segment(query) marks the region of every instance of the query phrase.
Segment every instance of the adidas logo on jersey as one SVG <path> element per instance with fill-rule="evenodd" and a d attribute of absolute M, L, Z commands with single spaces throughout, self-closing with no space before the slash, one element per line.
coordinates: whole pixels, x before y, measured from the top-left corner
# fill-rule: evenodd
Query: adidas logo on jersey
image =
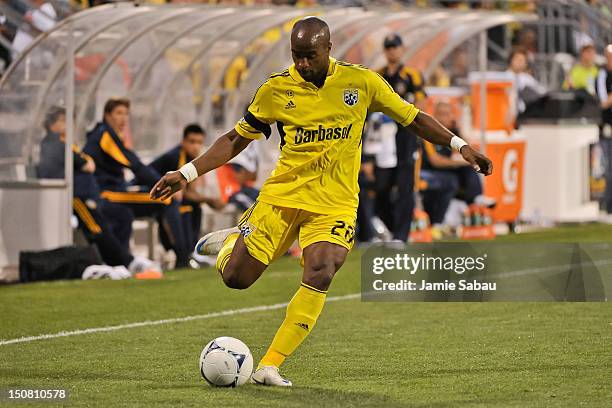
<path fill-rule="evenodd" d="M 290 100 L 285 107 L 285 109 L 291 109 L 296 108 L 296 106 L 293 102 L 293 101 Z"/>

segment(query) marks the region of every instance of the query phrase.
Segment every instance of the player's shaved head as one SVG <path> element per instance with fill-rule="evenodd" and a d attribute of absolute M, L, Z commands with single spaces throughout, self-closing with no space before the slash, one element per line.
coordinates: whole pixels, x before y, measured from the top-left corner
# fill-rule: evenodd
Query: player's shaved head
<path fill-rule="evenodd" d="M 329 25 L 319 17 L 309 16 L 299 20 L 294 24 L 291 35 L 291 46 L 292 56 L 297 70 L 302 77 L 307 81 L 314 83 L 318 86 L 322 86 L 326 76 L 329 62 L 329 53 L 331 49 L 330 34 Z"/>
<path fill-rule="evenodd" d="M 319 18 L 313 16 L 309 16 L 297 21 L 293 26 L 291 40 L 292 45 L 301 46 L 311 46 L 318 47 L 316 46 L 328 47 L 330 40 L 330 32 L 329 27 L 326 22 Z"/>

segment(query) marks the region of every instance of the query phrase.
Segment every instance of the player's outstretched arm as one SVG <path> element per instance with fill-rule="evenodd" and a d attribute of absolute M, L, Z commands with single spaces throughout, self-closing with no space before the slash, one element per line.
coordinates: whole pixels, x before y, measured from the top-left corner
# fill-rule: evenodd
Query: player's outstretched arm
<path fill-rule="evenodd" d="M 182 168 L 177 171 L 172 171 L 165 174 L 154 186 L 150 192 L 151 199 L 166 199 L 172 196 L 176 192 L 185 188 L 190 181 L 226 163 L 245 149 L 252 140 L 243 137 L 237 133 L 234 128 L 216 140 L 214 144 L 204 153 L 188 164 L 186 169 Z"/>
<path fill-rule="evenodd" d="M 435 144 L 454 147 L 460 152 L 464 159 L 470 163 L 475 170 L 485 175 L 490 175 L 493 169 L 491 161 L 487 157 L 475 150 L 448 129 L 438 122 L 436 119 L 424 112 L 420 111 L 412 122 L 408 127 L 419 136 L 428 141 Z"/>

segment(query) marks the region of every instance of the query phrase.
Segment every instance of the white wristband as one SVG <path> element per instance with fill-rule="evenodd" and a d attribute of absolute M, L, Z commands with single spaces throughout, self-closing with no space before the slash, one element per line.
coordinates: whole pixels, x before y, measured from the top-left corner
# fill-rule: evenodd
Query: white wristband
<path fill-rule="evenodd" d="M 468 143 L 466 142 L 461 138 L 457 136 L 453 136 L 451 139 L 450 144 L 451 148 L 459 152 L 462 147 L 468 145 Z"/>
<path fill-rule="evenodd" d="M 184 176 L 188 183 L 192 182 L 194 180 L 199 176 L 196 167 L 190 162 L 181 167 L 178 171 Z"/>

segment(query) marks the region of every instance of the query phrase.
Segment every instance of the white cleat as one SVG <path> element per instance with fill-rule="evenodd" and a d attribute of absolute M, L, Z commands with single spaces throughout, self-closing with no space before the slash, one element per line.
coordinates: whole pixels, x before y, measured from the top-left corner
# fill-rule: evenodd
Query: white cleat
<path fill-rule="evenodd" d="M 195 252 L 200 255 L 217 255 L 221 249 L 227 237 L 232 234 L 241 232 L 238 227 L 232 227 L 232 228 L 215 231 L 207 234 L 198 241 L 195 248 Z"/>
<path fill-rule="evenodd" d="M 292 383 L 291 381 L 283 378 L 279 373 L 277 367 L 273 366 L 263 366 L 257 370 L 252 374 L 251 379 L 252 383 L 259 385 L 291 387 Z"/>

